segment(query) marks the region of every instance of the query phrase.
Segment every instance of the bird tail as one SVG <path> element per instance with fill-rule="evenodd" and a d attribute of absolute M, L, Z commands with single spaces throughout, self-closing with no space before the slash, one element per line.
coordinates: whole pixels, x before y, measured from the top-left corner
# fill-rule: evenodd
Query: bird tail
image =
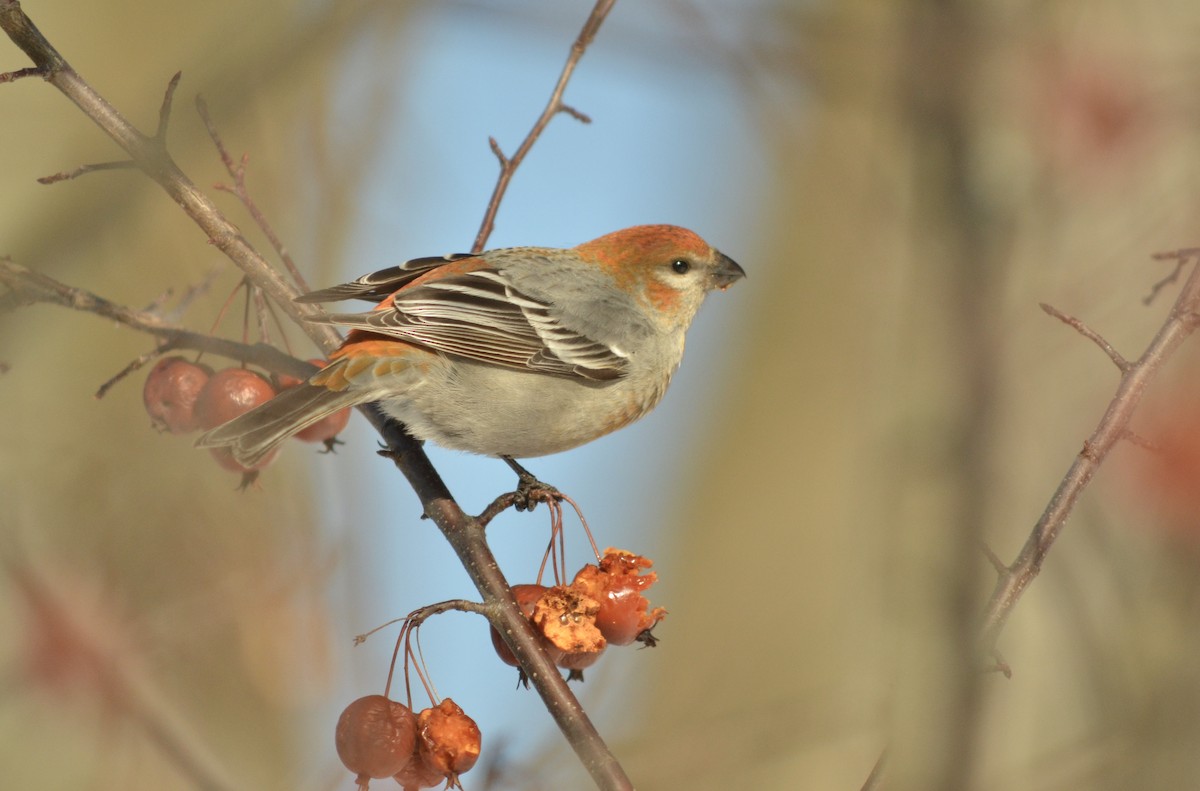
<path fill-rule="evenodd" d="M 343 408 L 375 400 L 377 395 L 371 391 L 352 388 L 336 391 L 323 386 L 303 383 L 282 391 L 267 402 L 240 416 L 202 434 L 195 442 L 195 446 L 201 448 L 228 447 L 237 461 L 248 467 L 252 466 L 281 442 Z"/>

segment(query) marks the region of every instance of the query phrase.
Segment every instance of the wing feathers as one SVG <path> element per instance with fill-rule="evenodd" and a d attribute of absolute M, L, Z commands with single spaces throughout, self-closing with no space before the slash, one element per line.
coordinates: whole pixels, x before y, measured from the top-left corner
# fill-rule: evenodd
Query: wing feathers
<path fill-rule="evenodd" d="M 368 313 L 338 313 L 312 320 L 390 336 L 432 349 L 492 364 L 554 375 L 604 381 L 620 378 L 626 373 L 627 357 L 621 349 L 600 342 L 564 326 L 552 305 L 519 292 L 505 278 L 501 270 L 476 269 L 421 283 L 393 294 L 389 304 Z"/>
<path fill-rule="evenodd" d="M 473 257 L 470 253 L 452 253 L 442 256 L 418 258 L 407 261 L 402 264 L 365 275 L 351 282 L 315 291 L 296 297 L 294 301 L 304 303 L 320 303 L 338 301 L 349 299 L 361 299 L 376 302 L 380 301 L 429 271 L 449 263 Z"/>

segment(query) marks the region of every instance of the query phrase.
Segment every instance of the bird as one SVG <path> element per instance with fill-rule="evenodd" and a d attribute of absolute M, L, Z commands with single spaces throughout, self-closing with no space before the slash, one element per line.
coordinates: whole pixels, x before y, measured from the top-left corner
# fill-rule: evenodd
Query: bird
<path fill-rule="evenodd" d="M 543 456 L 575 448 L 625 426 L 650 412 L 661 400 L 683 357 L 686 332 L 708 293 L 725 289 L 746 275 L 741 266 L 688 229 L 672 225 L 642 225 L 618 230 L 572 248 L 516 247 L 416 259 L 363 276 L 354 281 L 300 296 L 297 302 L 324 303 L 356 298 L 378 303 L 367 312 L 322 314 L 308 320 L 349 329 L 343 344 L 330 355 L 328 364 L 299 386 L 286 389 L 267 402 L 199 436 L 196 447 L 229 449 L 238 462 L 251 467 L 287 438 L 342 408 L 375 402 L 413 436 L 450 449 L 511 460 Z"/>

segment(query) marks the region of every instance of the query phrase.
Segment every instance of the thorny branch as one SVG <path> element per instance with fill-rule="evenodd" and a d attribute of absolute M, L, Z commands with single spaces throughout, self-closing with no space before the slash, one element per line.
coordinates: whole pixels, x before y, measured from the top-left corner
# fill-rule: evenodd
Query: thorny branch
<path fill-rule="evenodd" d="M 482 523 L 462 512 L 420 446 L 374 404 L 362 410 L 383 437 L 390 457 L 421 499 L 426 513 L 445 535 L 489 607 L 489 620 L 497 628 L 597 786 L 615 791 L 633 786 L 555 667 L 540 648 L 528 620 L 523 617 L 488 545 Z M 332 328 L 303 321 L 315 308 L 291 301 L 298 291 L 261 256 L 177 166 L 165 148 L 165 129 L 177 76 L 168 88 L 155 137 L 143 135 L 74 71 L 23 12 L 17 0 L 0 0 L 0 28 L 33 60 L 35 67 L 0 75 L 0 82 L 39 75 L 66 95 L 129 155 L 132 163 L 160 185 L 226 255 L 327 353 L 340 342 Z M 513 174 L 553 116 L 562 111 L 584 121 L 587 117 L 562 103 L 562 95 L 574 69 L 616 1 L 598 0 L 574 43 L 546 110 L 513 156 L 506 159 L 495 146 L 502 170 L 476 241 L 476 250 L 482 249 L 491 230 L 501 200 Z M 126 310 L 88 293 L 40 280 L 45 300 L 72 307 L 124 315 Z M 168 331 L 149 322 L 138 328 L 162 335 Z"/>

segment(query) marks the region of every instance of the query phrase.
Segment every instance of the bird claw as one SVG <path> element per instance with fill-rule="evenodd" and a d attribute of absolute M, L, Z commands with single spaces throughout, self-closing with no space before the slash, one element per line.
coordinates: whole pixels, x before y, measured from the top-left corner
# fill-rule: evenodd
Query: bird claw
<path fill-rule="evenodd" d="M 537 503 L 552 500 L 559 500 L 563 497 L 558 489 L 541 481 L 516 461 L 509 457 L 501 457 L 518 476 L 518 486 L 513 495 L 513 505 L 517 511 L 531 511 L 535 508 Z"/>

